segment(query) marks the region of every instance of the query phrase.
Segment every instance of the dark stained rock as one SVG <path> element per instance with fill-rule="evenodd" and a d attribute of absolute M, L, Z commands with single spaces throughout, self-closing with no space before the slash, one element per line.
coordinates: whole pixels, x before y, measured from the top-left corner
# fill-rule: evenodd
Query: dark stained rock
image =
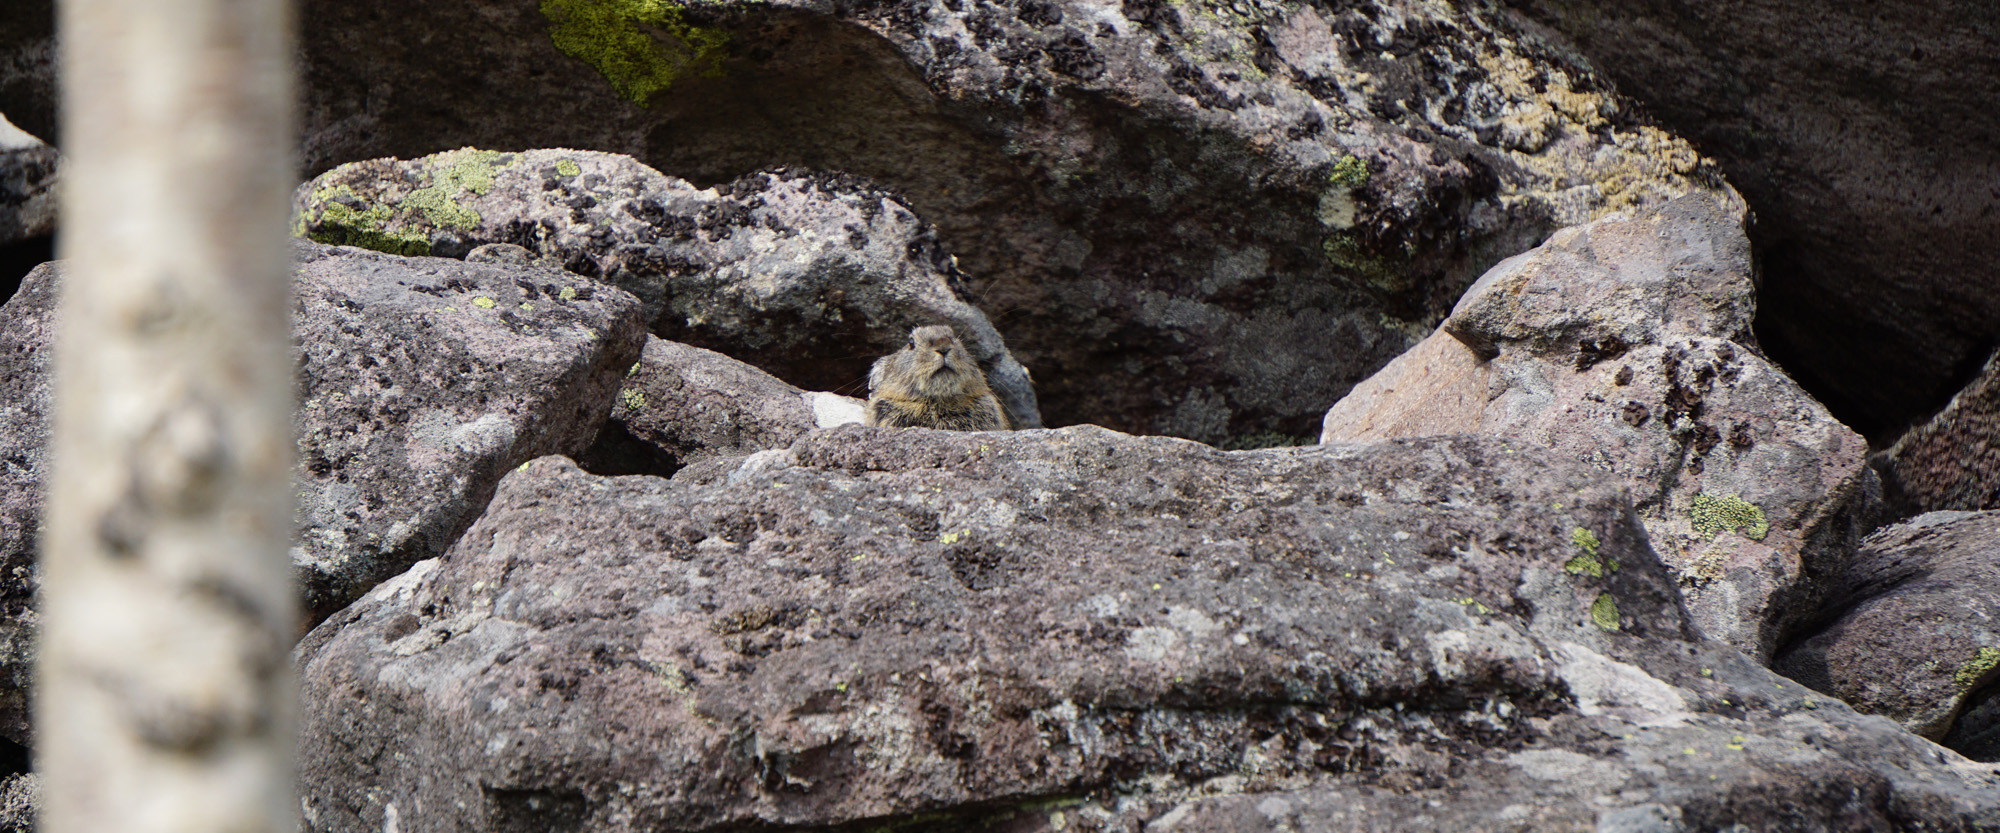
<path fill-rule="evenodd" d="M 1767 659 L 1795 625 L 1812 616 L 1872 515 L 1876 484 L 1864 463 L 1865 443 L 1754 350 L 1748 331 L 1755 310 L 1749 246 L 1742 230 L 1742 206 L 1692 194 L 1642 217 L 1609 219 L 1559 232 L 1542 246 L 1501 263 L 1474 284 L 1436 333 L 1335 404 L 1325 417 L 1322 437 L 1329 442 L 1473 432 L 1530 442 L 1611 473 L 1627 482 L 1653 545 L 1682 585 L 1691 614 L 1706 634 Z"/>
<path fill-rule="evenodd" d="M 50 0 L 11 0 L 0 15 L 0 114 L 20 128 L 53 144 L 59 144 L 57 130 L 57 44 L 55 36 L 55 4 Z"/>
<path fill-rule="evenodd" d="M 666 477 L 688 464 L 718 457 L 737 456 L 788 446 L 813 428 L 862 421 L 864 402 L 832 393 L 802 391 L 758 369 L 716 352 L 650 337 L 639 362 L 631 368 L 603 431 L 594 446 L 576 459 L 584 469 L 599 475 L 649 474 Z"/>
<path fill-rule="evenodd" d="M 2000 512 L 1934 512 L 1870 535 L 1843 578 L 1829 607 L 1837 612 L 1832 621 L 1780 655 L 1772 667 L 1802 683 L 1852 704 L 1857 710 L 1894 719 L 1917 734 L 1944 742 L 1980 760 L 2000 761 L 2000 713 L 1979 706 L 2000 690 Z"/>
<path fill-rule="evenodd" d="M 29 742 L 29 696 L 40 619 L 33 602 L 38 588 L 36 562 L 43 505 L 49 423 L 53 410 L 52 387 L 59 273 L 54 264 L 46 264 L 29 273 L 16 294 L 0 310 L 0 737 L 15 743 Z"/>
<path fill-rule="evenodd" d="M 1087 422 L 1214 441 L 1266 430 L 1303 437 L 1326 405 L 1425 333 L 1473 276 L 1556 228 L 1716 184 L 1690 146 L 1654 128 L 1586 64 L 1481 5 L 1368 3 L 1304 6 L 1259 0 L 1219 5 L 1068 0 L 630 4 L 576 0 L 443 0 L 418 4 L 318 0 L 304 4 L 305 162 L 311 172 L 381 155 L 411 158 L 463 145 L 502 149 L 573 147 L 621 153 L 705 187 L 781 164 L 850 172 L 891 188 L 940 230 L 943 247 L 961 256 L 972 301 L 993 316 L 1017 357 L 1033 369 L 1051 425 Z"/>
<path fill-rule="evenodd" d="M 2000 78 L 2000 4 L 1934 0 L 1831 6 L 1822 3 L 1721 0 L 1616 0 L 1575 4 L 1564 0 L 1506 0 L 1512 6 L 1574 37 L 1579 49 L 1660 120 L 1716 158 L 1756 212 L 1763 268 L 1758 333 L 1770 353 L 1843 420 L 1884 445 L 1949 399 L 1994 348 L 2000 328 L 2000 260 L 1993 257 L 2000 228 L 2000 109 L 1996 111 L 1993 78 Z"/>
<path fill-rule="evenodd" d="M 1618 482 L 1552 456 L 1473 436 L 1230 453 L 1179 440 L 1131 437 L 1092 427 L 978 435 L 852 426 L 809 433 L 788 448 L 692 465 L 671 479 L 590 476 L 563 458 L 543 458 L 507 476 L 487 513 L 443 558 L 424 562 L 319 627 L 302 644 L 306 826 L 313 831 L 446 831 L 835 829 L 1176 830 L 1385 829 L 1696 830 L 1991 829 L 2000 824 L 2000 775 L 1773 675 L 1722 644 L 1697 639 Z M 1565 569 L 1585 551 L 1576 531 L 1589 532 L 1599 575 Z"/>
<path fill-rule="evenodd" d="M 442 551 L 479 515 L 503 473 L 546 453 L 580 453 L 593 442 L 628 368 L 638 359 L 645 339 L 639 302 L 628 294 L 560 269 L 493 266 L 434 258 L 407 258 L 354 249 L 299 244 L 294 332 L 302 344 L 299 438 L 300 540 L 294 549 L 312 622 L 336 611 L 378 582 Z"/>
<path fill-rule="evenodd" d="M 1882 475 L 1886 496 L 1893 510 L 1905 516 L 1940 510 L 1979 510 L 2000 509 L 2000 351 L 1987 361 L 1980 375 L 1927 422 L 1912 429 L 1873 461 Z"/>
<path fill-rule="evenodd" d="M 847 175 L 786 171 L 755 173 L 719 189 L 700 189 L 619 155 L 562 150 L 503 153 L 464 149 L 413 161 L 375 160 L 338 167 L 300 188 L 298 233 L 316 240 L 414 254 L 465 255 L 476 246 L 512 243 L 537 260 L 617 284 L 645 302 L 654 331 L 663 337 L 719 350 L 803 387 L 829 390 L 865 377 L 870 362 L 902 345 L 916 326 L 945 323 L 957 330 L 1018 426 L 1041 426 L 1033 385 L 985 316 L 957 296 L 963 277 L 931 228 L 893 195 Z"/>

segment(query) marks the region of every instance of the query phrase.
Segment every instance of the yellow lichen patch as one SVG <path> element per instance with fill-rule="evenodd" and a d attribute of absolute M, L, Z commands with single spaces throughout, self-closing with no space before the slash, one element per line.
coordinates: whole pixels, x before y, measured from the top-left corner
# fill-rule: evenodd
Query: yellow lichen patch
<path fill-rule="evenodd" d="M 455 201 L 463 193 L 482 195 L 490 191 L 495 164 L 505 153 L 464 148 L 438 154 L 419 160 L 428 167 L 431 176 L 428 184 L 410 193 L 402 202 L 403 209 L 420 211 L 433 226 L 470 230 L 480 222 L 480 215 Z"/>
<path fill-rule="evenodd" d="M 1981 647 L 1975 653 L 1974 657 L 1959 668 L 1954 675 L 1954 681 L 1960 691 L 1967 691 L 1977 684 L 1982 677 L 2000 664 L 2000 648 L 1990 647 Z"/>
<path fill-rule="evenodd" d="M 572 177 L 577 176 L 580 172 L 580 168 L 577 163 L 573 160 L 565 158 L 557 161 L 555 169 L 558 174 L 563 177 Z"/>
<path fill-rule="evenodd" d="M 1619 631 L 1621 626 L 1620 615 L 1614 599 L 1609 593 L 1603 593 L 1598 596 L 1591 606 L 1590 613 L 1593 622 L 1604 631 L 1611 632 Z"/>
<path fill-rule="evenodd" d="M 478 296 L 472 299 L 472 305 L 485 309 L 491 309 L 496 306 L 496 302 L 492 298 L 484 296 Z"/>
<path fill-rule="evenodd" d="M 644 107 L 655 94 L 665 91 L 692 70 L 711 76 L 720 76 L 720 62 L 730 38 L 720 30 L 685 23 L 683 6 L 670 0 L 540 0 L 539 10 L 550 23 L 550 39 L 561 52 L 588 63 L 609 81 L 618 95 Z"/>
<path fill-rule="evenodd" d="M 1717 497 L 1703 493 L 1694 496 L 1688 515 L 1695 532 L 1705 539 L 1712 539 L 1724 531 L 1736 531 L 1753 540 L 1761 540 L 1769 533 L 1769 523 L 1764 513 L 1759 507 L 1744 501 L 1736 495 Z"/>
<path fill-rule="evenodd" d="M 620 392 L 620 403 L 626 408 L 633 411 L 643 411 L 646 406 L 646 399 L 643 391 L 628 388 Z"/>

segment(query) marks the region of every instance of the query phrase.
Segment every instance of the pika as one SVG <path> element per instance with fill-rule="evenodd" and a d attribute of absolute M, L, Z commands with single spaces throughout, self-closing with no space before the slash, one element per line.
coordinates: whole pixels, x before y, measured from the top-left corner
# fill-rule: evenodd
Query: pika
<path fill-rule="evenodd" d="M 875 361 L 869 373 L 870 397 L 867 404 L 866 424 L 881 427 L 920 427 L 965 431 L 993 431 L 1010 429 L 1000 404 L 988 386 L 983 373 L 950 327 L 938 325 L 913 329 L 908 344 L 895 353 Z"/>

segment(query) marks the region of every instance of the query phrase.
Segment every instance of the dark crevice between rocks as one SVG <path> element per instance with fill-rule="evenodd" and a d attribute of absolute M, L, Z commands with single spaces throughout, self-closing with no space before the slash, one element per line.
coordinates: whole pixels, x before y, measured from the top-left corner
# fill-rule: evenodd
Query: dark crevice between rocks
<path fill-rule="evenodd" d="M 614 420 L 606 423 L 593 444 L 575 460 L 578 466 L 590 474 L 607 477 L 641 475 L 672 477 L 684 464 L 682 460 L 658 446 L 634 436 L 623 423 Z"/>
<path fill-rule="evenodd" d="M 10 740 L 0 739 L 0 782 L 13 776 L 33 771 L 31 750 L 24 745 Z"/>
<path fill-rule="evenodd" d="M 2000 763 L 2000 681 L 1996 681 L 1967 697 L 1965 705 L 1951 728 L 1942 740 L 1943 745 L 1974 761 Z"/>
<path fill-rule="evenodd" d="M 53 235 L 43 235 L 0 245 L 0 304 L 12 298 L 18 289 L 24 277 L 37 266 L 55 259 L 55 243 Z"/>

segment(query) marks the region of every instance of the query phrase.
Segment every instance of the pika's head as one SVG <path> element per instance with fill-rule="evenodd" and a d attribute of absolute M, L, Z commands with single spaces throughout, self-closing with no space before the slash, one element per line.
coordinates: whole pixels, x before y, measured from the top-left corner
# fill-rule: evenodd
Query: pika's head
<path fill-rule="evenodd" d="M 871 390 L 880 395 L 935 399 L 953 398 L 985 392 L 986 386 L 983 374 L 950 326 L 934 325 L 913 329 L 908 343 L 896 353 L 878 360 L 871 369 L 869 380 Z"/>

